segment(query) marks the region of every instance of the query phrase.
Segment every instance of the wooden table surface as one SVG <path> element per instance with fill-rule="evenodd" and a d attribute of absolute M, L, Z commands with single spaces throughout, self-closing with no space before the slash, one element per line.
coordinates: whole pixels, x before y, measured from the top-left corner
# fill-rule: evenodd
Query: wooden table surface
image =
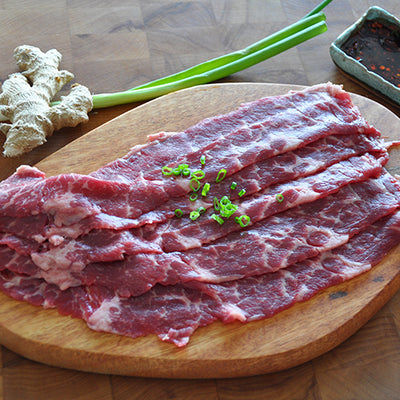
<path fill-rule="evenodd" d="M 93 93 L 112 92 L 126 89 L 181 70 L 208 59 L 239 49 L 300 18 L 317 4 L 319 0 L 182 0 L 0 0 L 0 79 L 5 80 L 9 74 L 16 70 L 12 54 L 15 47 L 22 44 L 31 44 L 46 50 L 56 47 L 63 55 L 62 67 L 75 73 L 75 81 L 88 86 Z M 347 341 L 325 355 L 292 369 L 274 374 L 237 379 L 203 380 L 170 380 L 100 375 L 52 367 L 28 360 L 4 348 L 0 347 L 0 399 L 8 400 L 33 399 L 103 399 L 107 400 L 140 399 L 291 399 L 323 400 L 336 399 L 400 399 L 400 293 L 396 294 L 366 325 Z M 329 45 L 340 33 L 357 19 L 372 5 L 378 5 L 400 18 L 400 2 L 395 0 L 334 0 L 325 10 L 328 26 L 328 32 L 276 57 L 227 78 L 222 82 L 264 82 L 309 85 L 329 81 L 343 85 L 345 89 L 371 98 L 386 106 L 400 117 L 400 109 L 375 96 L 343 75 L 334 65 L 329 55 Z M 138 105 L 138 103 L 93 111 L 87 124 L 58 132 L 44 145 L 25 156 L 15 159 L 0 158 L 0 179 L 6 178 L 21 164 L 34 164 L 87 132 Z"/>

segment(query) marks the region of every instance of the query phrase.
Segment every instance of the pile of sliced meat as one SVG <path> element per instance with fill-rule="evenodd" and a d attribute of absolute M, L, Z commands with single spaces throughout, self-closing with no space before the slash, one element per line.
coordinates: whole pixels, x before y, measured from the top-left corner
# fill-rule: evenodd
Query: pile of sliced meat
<path fill-rule="evenodd" d="M 70 174 L 48 177 L 36 168 L 21 166 L 11 177 L 0 183 L 0 288 L 8 296 L 47 308 L 56 307 L 60 313 L 83 319 L 91 329 L 135 337 L 156 333 L 161 340 L 184 346 L 197 328 L 219 320 L 227 323 L 236 320 L 247 322 L 267 318 L 297 303 L 308 299 L 323 289 L 361 274 L 380 262 L 390 249 L 400 243 L 400 185 L 384 168 L 388 158 L 388 144 L 383 142 L 380 133 L 365 120 L 346 92 L 336 85 L 322 84 L 300 91 L 246 103 L 230 113 L 204 120 L 183 132 L 152 135 L 146 144 L 134 147 L 127 155 L 88 175 Z M 210 190 L 193 201 L 190 179 L 185 176 L 165 176 L 163 167 L 175 168 L 181 164 L 204 172 L 202 183 L 210 183 Z M 216 212 L 214 199 L 227 196 L 237 208 L 234 214 L 220 223 L 210 216 Z M 242 215 L 248 216 L 250 223 L 243 227 L 235 219 Z M 204 212 L 196 219 L 189 218 L 190 213 L 201 208 Z M 216 178 L 221 170 L 226 171 L 224 179 L 217 183 Z M 182 218 L 175 215 L 175 209 L 182 210 Z"/>

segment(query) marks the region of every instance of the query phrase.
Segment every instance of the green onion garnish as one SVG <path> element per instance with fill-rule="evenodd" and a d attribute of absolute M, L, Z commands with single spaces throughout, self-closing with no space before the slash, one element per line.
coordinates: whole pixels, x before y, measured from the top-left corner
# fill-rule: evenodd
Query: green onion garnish
<path fill-rule="evenodd" d="M 210 185 L 209 183 L 205 183 L 202 190 L 202 196 L 206 196 L 208 193 L 210 189 Z"/>
<path fill-rule="evenodd" d="M 220 199 L 219 203 L 220 205 L 225 206 L 231 203 L 231 202 L 228 196 L 224 196 Z"/>
<path fill-rule="evenodd" d="M 173 169 L 167 166 L 163 166 L 162 169 L 162 174 L 168 176 L 172 175 Z"/>
<path fill-rule="evenodd" d="M 198 197 L 198 194 L 197 193 L 193 193 L 189 196 L 189 200 L 192 201 L 196 201 Z"/>
<path fill-rule="evenodd" d="M 229 187 L 233 190 L 236 189 L 237 185 L 237 183 L 236 182 L 232 182 L 231 187 Z"/>
<path fill-rule="evenodd" d="M 249 225 L 250 221 L 250 217 L 246 215 L 241 215 L 240 217 L 236 217 L 235 220 L 241 227 L 245 227 Z"/>
<path fill-rule="evenodd" d="M 201 170 L 197 170 L 193 172 L 192 172 L 191 176 L 200 180 L 204 178 L 205 174 L 205 172 Z"/>
<path fill-rule="evenodd" d="M 238 208 L 238 206 L 231 203 L 229 204 L 228 204 L 222 208 L 221 207 L 220 215 L 224 217 L 229 218 L 232 214 L 236 213 L 235 212 Z"/>
<path fill-rule="evenodd" d="M 225 177 L 227 172 L 225 169 L 221 169 L 218 173 L 216 180 L 216 183 L 218 183 L 222 181 Z"/>
<path fill-rule="evenodd" d="M 219 201 L 218 201 L 217 197 L 214 197 L 213 201 L 214 209 L 217 211 L 221 210 L 220 209 Z"/>
<path fill-rule="evenodd" d="M 213 219 L 219 223 L 221 226 L 224 222 L 224 221 L 221 217 L 216 214 L 212 214 L 211 217 Z"/>
<path fill-rule="evenodd" d="M 246 191 L 247 190 L 243 189 L 238 193 L 239 197 L 243 197 L 241 196 L 245 195 Z"/>
<path fill-rule="evenodd" d="M 195 221 L 200 215 L 200 213 L 196 210 L 197 211 L 192 211 L 189 216 L 192 221 Z"/>
<path fill-rule="evenodd" d="M 199 190 L 201 186 L 201 185 L 198 179 L 196 178 L 192 178 L 190 181 L 190 188 L 195 192 Z"/>
<path fill-rule="evenodd" d="M 175 212 L 175 216 L 179 218 L 183 216 L 183 211 L 180 209 L 176 209 Z"/>
<path fill-rule="evenodd" d="M 188 176 L 192 173 L 191 172 L 189 168 L 184 168 L 182 171 L 182 175 L 184 176 Z"/>
<path fill-rule="evenodd" d="M 201 214 L 202 214 L 206 212 L 206 209 L 204 207 L 200 207 L 196 210 Z"/>
<path fill-rule="evenodd" d="M 200 158 L 200 163 L 203 165 L 205 165 L 206 160 L 206 156 L 204 155 L 203 154 Z"/>
<path fill-rule="evenodd" d="M 278 193 L 276 196 L 276 200 L 279 202 L 283 202 L 284 198 L 283 194 L 282 193 Z"/>
<path fill-rule="evenodd" d="M 176 176 L 177 176 L 181 174 L 181 172 L 182 172 L 180 167 L 179 166 L 174 168 L 173 167 L 172 174 Z"/>

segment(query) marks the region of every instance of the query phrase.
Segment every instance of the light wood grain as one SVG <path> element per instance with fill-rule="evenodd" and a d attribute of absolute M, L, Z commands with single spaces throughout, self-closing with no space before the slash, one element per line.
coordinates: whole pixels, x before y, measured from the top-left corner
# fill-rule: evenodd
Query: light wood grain
<path fill-rule="evenodd" d="M 298 305 L 267 320 L 248 324 L 234 323 L 226 325 L 215 323 L 199 330 L 194 334 L 186 348 L 178 349 L 173 345 L 161 342 L 155 336 L 133 339 L 90 331 L 82 321 L 61 316 L 54 310 L 44 310 L 0 296 L 0 342 L 20 354 L 34 360 L 57 366 L 100 373 L 168 378 L 221 378 L 245 376 L 279 371 L 293 367 L 310 360 L 332 349 L 350 336 L 371 318 L 389 299 L 400 286 L 400 278 L 397 260 L 400 256 L 400 247 L 391 252 L 383 261 L 371 271 L 353 280 L 326 290 L 309 301 Z M 299 86 L 268 84 L 238 84 L 205 85 L 180 91 L 149 102 L 101 126 L 40 162 L 37 166 L 49 175 L 67 172 L 88 173 L 123 155 L 135 144 L 144 143 L 148 134 L 162 131 L 178 131 L 189 127 L 203 118 L 231 111 L 244 102 L 271 95 L 282 94 Z M 400 119 L 389 111 L 371 100 L 354 94 L 354 102 L 362 109 L 365 116 L 374 126 L 391 139 L 395 139 L 400 128 Z M 392 161 L 392 168 L 397 168 L 398 162 Z"/>
<path fill-rule="evenodd" d="M 16 69 L 11 53 L 16 46 L 24 43 L 36 45 L 45 50 L 55 47 L 63 53 L 63 67 L 72 69 L 76 77 L 74 81 L 88 84 L 94 93 L 125 89 L 181 70 L 201 61 L 243 47 L 305 14 L 317 4 L 318 0 L 192 0 L 0 0 L 0 48 L 2 56 L 0 66 L 0 81 Z M 39 363 L 28 360 L 2 347 L 2 363 L 3 391 L 0 390 L 0 398 L 11 400 L 44 398 L 49 400 L 91 398 L 93 385 L 100 381 L 106 397 L 114 400 L 152 398 L 169 399 L 259 399 L 272 398 L 280 400 L 374 399 L 389 400 L 398 399 L 400 391 L 400 292 L 363 327 L 347 341 L 323 356 L 286 371 L 247 378 L 193 381 L 108 376 L 108 385 L 102 374 L 90 374 L 75 371 L 72 380 L 70 371 L 54 367 L 58 374 L 52 385 L 42 385 L 48 378 L 48 369 Z M 400 17 L 400 2 L 396 0 L 334 0 L 326 9 L 328 32 L 291 50 L 247 70 L 226 78 L 222 82 L 261 82 L 309 85 L 330 81 L 343 84 L 346 90 L 366 96 L 383 104 L 400 116 L 400 110 L 349 79 L 336 69 L 329 56 L 329 44 L 372 5 L 378 5 Z M 8 177 L 20 163 L 33 165 L 60 148 L 113 118 L 137 106 L 132 104 L 91 113 L 89 123 L 73 129 L 65 129 L 55 134 L 45 145 L 18 159 L 0 159 L 0 179 Z M 85 45 L 85 59 L 80 58 L 80 46 L 93 40 L 92 35 L 101 35 L 106 44 L 111 42 L 125 55 L 126 41 L 121 39 L 127 32 L 132 32 L 132 42 L 129 48 L 139 48 L 135 38 L 140 36 L 144 43 L 141 53 L 130 52 L 129 58 L 112 60 L 101 54 L 101 50 Z M 94 392 L 101 399 L 101 389 Z M 143 54 L 146 45 L 148 57 Z M 21 382 L 18 391 L 13 388 Z M 165 34 L 170 40 L 162 40 Z"/>

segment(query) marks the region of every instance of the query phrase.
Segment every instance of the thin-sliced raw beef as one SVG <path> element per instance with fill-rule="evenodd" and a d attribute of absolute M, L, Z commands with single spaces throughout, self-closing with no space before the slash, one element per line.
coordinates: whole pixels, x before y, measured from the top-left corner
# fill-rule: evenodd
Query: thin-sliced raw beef
<path fill-rule="evenodd" d="M 0 288 L 13 298 L 48 308 L 56 307 L 61 314 L 73 316 L 85 320 L 91 329 L 134 337 L 156 334 L 161 340 L 173 343 L 178 346 L 186 346 L 190 337 L 197 328 L 207 325 L 218 319 L 226 323 L 236 320 L 247 322 L 271 317 L 277 313 L 311 297 L 323 289 L 352 278 L 366 271 L 381 261 L 388 251 L 400 243 L 400 214 L 396 213 L 380 220 L 339 248 L 277 272 L 216 285 L 196 283 L 194 288 L 181 285 L 169 287 L 158 285 L 142 296 L 124 299 L 117 296 L 110 290 L 101 287 L 91 288 L 83 286 L 72 288 L 62 292 L 54 285 L 48 284 L 42 280 L 16 274 L 7 270 L 0 273 Z"/>
<path fill-rule="evenodd" d="M 98 178 L 126 182 L 131 182 L 133 176 L 140 174 L 147 179 L 159 179 L 161 168 L 165 165 L 173 166 L 183 163 L 191 165 L 199 162 L 200 156 L 212 151 L 215 155 L 209 154 L 214 164 L 226 168 L 225 162 L 238 163 L 232 155 L 238 152 L 234 149 L 237 145 L 241 146 L 250 139 L 248 127 L 252 126 L 256 133 L 261 133 L 266 129 L 275 137 L 274 132 L 278 134 L 277 138 L 262 146 L 254 153 L 246 152 L 252 158 L 265 159 L 264 151 L 269 153 L 271 148 L 279 148 L 286 145 L 286 141 L 292 134 L 289 129 L 298 130 L 300 135 L 308 143 L 314 139 L 311 132 L 305 133 L 309 127 L 312 131 L 318 125 L 325 131 L 336 131 L 340 133 L 364 133 L 374 136 L 379 136 L 374 128 L 365 121 L 357 107 L 353 105 L 350 95 L 339 86 L 329 83 L 312 86 L 301 91 L 292 91 L 283 95 L 267 97 L 241 105 L 238 109 L 227 114 L 206 118 L 183 132 L 167 135 L 161 134 L 161 142 L 157 141 L 159 134 L 151 136 L 151 143 L 135 147 L 131 153 L 90 174 Z M 253 161 L 244 161 L 243 156 L 241 162 L 249 166 Z"/>
<path fill-rule="evenodd" d="M 219 198 L 228 194 L 231 200 L 241 200 L 270 186 L 300 178 L 319 172 L 335 163 L 342 161 L 348 158 L 366 153 L 371 153 L 378 157 L 388 157 L 387 146 L 382 140 L 377 138 L 358 134 L 348 135 L 334 135 L 324 138 L 300 148 L 251 165 L 225 179 L 221 183 L 211 185 L 207 196 L 199 196 L 195 202 L 190 201 L 186 196 L 171 199 L 153 211 L 141 215 L 138 219 L 138 225 L 150 224 L 162 222 L 175 216 L 174 209 L 180 208 L 184 214 L 188 214 L 199 207 L 209 208 L 213 206 L 213 197 Z M 241 198 L 239 194 L 241 187 L 247 191 Z M 232 183 L 236 184 L 237 190 L 231 190 Z"/>
<path fill-rule="evenodd" d="M 218 184 L 213 184 L 207 197 L 201 196 L 200 200 L 193 202 L 186 196 L 171 199 L 158 208 L 135 219 L 130 218 L 125 202 L 125 196 L 115 196 L 109 201 L 121 202 L 120 206 L 116 205 L 111 211 L 119 215 L 111 215 L 104 212 L 110 210 L 96 210 L 97 214 L 81 219 L 77 222 L 64 225 L 51 223 L 54 217 L 42 213 L 18 218 L 0 215 L 0 232 L 7 232 L 15 235 L 32 239 L 42 244 L 47 238 L 53 245 L 58 245 L 66 238 L 76 238 L 89 232 L 94 229 L 107 229 L 118 230 L 134 228 L 142 225 L 163 222 L 175 216 L 174 209 L 179 208 L 187 214 L 201 206 L 205 208 L 211 207 L 214 195 L 220 198 L 228 192 L 233 200 L 237 199 L 239 190 L 231 191 L 231 184 L 235 181 L 239 187 L 245 187 L 246 191 L 244 198 L 273 184 L 285 182 L 318 172 L 333 164 L 354 156 L 369 152 L 379 157 L 388 157 L 386 146 L 381 139 L 357 134 L 347 136 L 339 135 L 326 137 L 297 150 L 283 154 L 245 168 L 239 173 L 235 174 Z M 37 171 L 28 170 L 24 173 Z"/>
<path fill-rule="evenodd" d="M 205 213 L 198 222 L 186 221 L 182 219 L 175 219 L 166 224 L 156 225 L 154 232 L 143 234 L 142 229 L 117 231 L 101 230 L 94 230 L 76 240 L 63 241 L 55 246 L 49 245 L 47 249 L 42 246 L 33 247 L 31 254 L 33 260 L 42 270 L 49 271 L 55 268 L 59 270 L 82 270 L 88 263 L 121 260 L 127 255 L 158 253 L 187 250 L 193 248 L 197 248 L 236 231 L 242 230 L 241 226 L 234 222 L 235 214 L 221 226 L 212 219 Z M 270 188 L 250 200 L 245 201 L 238 207 L 239 214 L 246 214 L 250 216 L 253 224 L 275 214 L 296 206 L 303 203 L 310 202 L 336 192 L 342 187 L 351 183 L 360 182 L 380 175 L 382 171 L 382 164 L 387 158 L 378 159 L 367 154 L 360 157 L 354 157 L 331 166 L 318 174 L 292 182 Z M 278 202 L 275 197 L 279 193 L 284 195 L 284 202 Z M 4 240 L 0 238 L 0 244 L 9 244 Z"/>
<path fill-rule="evenodd" d="M 0 204 L 1 216 L 26 216 L 42 213 L 49 215 L 54 219 L 55 225 L 68 225 L 90 216 L 98 214 L 106 209 L 108 214 L 120 216 L 120 212 L 135 218 L 158 207 L 170 198 L 186 194 L 191 190 L 187 179 L 162 179 L 160 167 L 156 168 L 158 175 L 151 180 L 145 179 L 145 170 L 139 169 L 133 160 L 128 157 L 123 162 L 134 165 L 127 171 L 120 167 L 121 159 L 112 164 L 89 176 L 74 174 L 65 174 L 54 177 L 44 178 L 41 172 L 26 166 L 19 168 L 16 174 L 0 184 Z M 254 163 L 304 146 L 309 143 L 334 134 L 346 135 L 359 133 L 379 137 L 379 133 L 364 120 L 357 108 L 352 105 L 349 95 L 338 86 L 330 85 L 322 85 L 315 88 L 277 97 L 276 102 L 282 102 L 290 108 L 279 109 L 268 119 L 250 126 L 244 126 L 227 135 L 223 135 L 217 144 L 202 152 L 208 159 L 204 167 L 205 179 L 214 178 L 221 168 L 226 168 L 228 176 Z M 145 160 L 150 156 L 158 164 L 165 161 L 165 156 L 156 152 L 145 155 L 144 148 L 134 153 L 135 159 Z M 186 131 L 181 135 L 189 142 L 194 131 L 201 137 L 197 128 Z M 272 98 L 260 100 L 249 104 L 273 103 Z M 174 135 L 159 143 L 164 146 L 171 138 L 176 140 L 178 136 Z M 173 146 L 178 148 L 180 142 L 176 141 Z M 211 124 L 206 131 L 206 135 L 210 133 Z M 197 149 L 196 157 L 201 157 Z M 150 145 L 147 150 L 154 148 Z M 109 175 L 104 177 L 107 170 Z"/>
<path fill-rule="evenodd" d="M 379 132 L 367 123 L 346 93 L 338 86 L 327 84 L 245 104 L 234 112 L 205 120 L 183 132 L 153 134 L 146 144 L 135 147 L 125 156 L 88 175 L 66 174 L 47 178 L 39 169 L 24 166 L 0 185 L 0 288 L 12 297 L 45 307 L 56 307 L 60 313 L 84 319 L 92 329 L 135 337 L 153 333 L 164 340 L 183 347 L 196 329 L 218 319 L 226 323 L 233 320 L 250 321 L 269 317 L 299 301 L 303 301 L 324 288 L 355 276 L 380 261 L 386 252 L 400 242 L 400 184 L 382 169 L 388 158 L 387 145 L 383 143 Z M 183 163 L 205 172 L 204 181 L 214 181 L 220 169 L 226 169 L 226 177 L 222 184 L 211 187 L 210 198 L 224 194 L 233 179 L 248 192 L 242 199 L 235 191 L 231 198 L 240 206 L 236 213 L 247 213 L 253 224 L 239 231 L 233 215 L 223 226 L 209 225 L 205 216 L 212 211 L 211 202 L 205 199 L 190 204 L 186 198 L 191 189 L 187 177 L 163 177 L 161 169 L 165 164 L 172 167 Z M 210 209 L 195 222 L 172 218 L 171 210 L 180 207 L 186 212 L 200 205 Z M 207 159 L 204 165 L 199 162 L 202 155 Z M 278 201 L 276 194 L 283 195 L 283 201 Z"/>
<path fill-rule="evenodd" d="M 393 212 L 400 205 L 400 196 L 399 183 L 387 173 L 383 173 L 382 177 L 346 186 L 336 193 L 313 202 L 300 205 L 287 211 L 268 218 L 246 229 L 231 234 L 208 245 L 202 247 L 201 251 L 194 249 L 182 252 L 142 254 L 127 256 L 124 260 L 111 263 L 95 263 L 84 266 L 71 254 L 71 259 L 49 258 L 38 253 L 32 256 L 34 263 L 41 266 L 39 276 L 63 289 L 81 284 L 107 286 L 111 288 L 121 296 L 140 295 L 158 283 L 169 285 L 195 280 L 209 282 L 222 282 L 275 271 L 339 246 L 347 242 L 349 238 L 360 232 L 373 222 Z"/>

